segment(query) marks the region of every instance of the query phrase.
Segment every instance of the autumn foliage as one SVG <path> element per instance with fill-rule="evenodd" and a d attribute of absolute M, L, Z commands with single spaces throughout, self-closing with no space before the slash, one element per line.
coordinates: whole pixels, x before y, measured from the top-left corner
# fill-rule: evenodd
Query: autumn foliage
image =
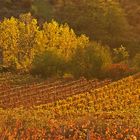
<path fill-rule="evenodd" d="M 38 106 L 22 107 L 5 109 L 1 108 L 0 111 L 0 138 L 5 139 L 11 140 L 15 138 L 18 139 L 24 139 L 26 140 L 31 139 L 35 140 L 40 139 L 47 139 L 66 140 L 64 139 L 72 140 L 70 139 L 76 140 L 78 139 L 83 140 L 87 139 L 92 140 L 126 140 L 130 139 L 135 140 L 139 140 L 140 136 L 140 131 L 139 106 L 140 102 L 139 95 L 140 91 L 139 87 L 140 83 L 139 74 L 135 76 L 131 76 L 98 88 L 94 88 L 88 92 L 83 92 L 64 99 L 65 94 L 62 95 L 62 91 L 58 93 L 63 97 L 63 98 L 57 101 L 51 103 L 43 104 Z M 27 99 L 31 99 L 34 95 L 34 91 L 38 90 L 32 90 L 33 84 L 28 91 L 29 93 Z M 9 97 L 17 97 L 16 94 L 18 91 L 19 87 L 15 87 L 12 89 L 16 92 L 10 92 Z M 44 98 L 40 96 L 43 91 L 42 88 L 42 92 L 38 92 L 38 97 Z M 38 87 L 38 83 L 34 84 L 34 88 Z M 3 96 L 3 92 L 1 91 L 0 95 Z M 25 93 L 22 93 L 22 96 L 25 96 Z M 50 95 L 48 98 L 52 96 Z"/>
<path fill-rule="evenodd" d="M 2 64 L 6 66 L 11 66 L 16 68 L 17 69 L 24 69 L 28 70 L 29 69 L 31 65 L 35 55 L 38 55 L 42 53 L 47 50 L 55 51 L 60 55 L 64 56 L 65 58 L 66 59 L 70 59 L 69 58 L 73 52 L 77 47 L 85 47 L 88 42 L 88 38 L 85 35 L 77 36 L 76 35 L 72 29 L 70 29 L 68 25 L 64 24 L 65 25 L 60 25 L 55 21 L 53 21 L 49 23 L 45 22 L 41 28 L 38 24 L 37 20 L 32 17 L 31 14 L 22 14 L 19 19 L 12 17 L 9 19 L 5 18 L 4 21 L 0 21 L 0 45 L 2 60 Z"/>

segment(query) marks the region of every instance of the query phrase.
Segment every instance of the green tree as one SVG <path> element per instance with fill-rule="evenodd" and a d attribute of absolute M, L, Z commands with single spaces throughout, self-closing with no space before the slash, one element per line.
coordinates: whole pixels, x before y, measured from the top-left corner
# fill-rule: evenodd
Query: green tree
<path fill-rule="evenodd" d="M 95 42 L 91 44 L 88 47 L 84 48 L 77 48 L 77 49 L 71 59 L 70 64 L 71 68 L 70 69 L 72 74 L 76 77 L 85 76 L 83 77 L 89 78 L 98 77 L 102 77 L 101 73 L 103 70 L 105 68 L 112 63 L 111 54 L 109 48 L 101 45 L 101 44 Z"/>
<path fill-rule="evenodd" d="M 137 53 L 133 59 L 133 62 L 132 63 L 135 69 L 139 71 L 140 71 L 140 53 Z"/>
<path fill-rule="evenodd" d="M 37 55 L 34 59 L 31 70 L 31 73 L 35 75 L 39 75 L 44 78 L 55 77 L 63 76 L 63 75 L 65 72 L 66 62 L 65 64 L 65 59 L 59 55 L 55 52 L 51 51 L 45 51 L 43 54 L 39 55 Z"/>

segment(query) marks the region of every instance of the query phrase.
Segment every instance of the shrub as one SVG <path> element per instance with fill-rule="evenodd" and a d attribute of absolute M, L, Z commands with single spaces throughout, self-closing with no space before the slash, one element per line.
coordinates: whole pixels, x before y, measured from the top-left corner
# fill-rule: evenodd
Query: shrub
<path fill-rule="evenodd" d="M 128 60 L 129 55 L 125 47 L 121 46 L 120 48 L 116 48 L 112 51 L 114 51 L 114 55 L 113 53 L 114 57 L 113 59 L 115 63 L 118 63 L 122 61 Z"/>
<path fill-rule="evenodd" d="M 110 64 L 111 64 L 111 55 L 109 49 L 106 47 L 101 45 L 101 44 L 94 42 L 93 43 L 88 46 L 89 47 L 83 48 L 77 48 L 77 49 L 71 59 L 70 63 L 71 69 L 70 67 L 71 72 L 74 76 L 78 78 L 78 77 L 83 76 L 87 78 L 100 77 L 102 69 Z"/>
<path fill-rule="evenodd" d="M 135 69 L 129 68 L 127 64 L 117 63 L 116 64 L 112 64 L 104 70 L 105 75 L 104 76 L 111 79 L 116 80 L 117 80 L 130 75 L 134 73 L 135 73 Z"/>
<path fill-rule="evenodd" d="M 140 70 L 140 53 L 138 53 L 138 55 L 137 53 L 133 59 L 133 63 L 132 61 L 134 68 L 136 68 L 139 72 Z"/>
<path fill-rule="evenodd" d="M 55 77 L 59 76 L 63 76 L 65 69 L 65 62 L 63 58 L 63 57 L 60 56 L 54 52 L 50 51 L 47 51 L 41 55 L 35 57 L 35 58 L 32 65 L 31 72 L 34 75 L 39 75 L 44 78 L 46 78 L 54 76 L 54 77 L 57 76 Z"/>

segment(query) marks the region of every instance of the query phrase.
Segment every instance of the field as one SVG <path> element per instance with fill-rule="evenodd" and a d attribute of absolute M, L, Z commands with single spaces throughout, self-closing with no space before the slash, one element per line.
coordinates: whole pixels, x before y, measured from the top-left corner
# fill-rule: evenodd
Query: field
<path fill-rule="evenodd" d="M 124 140 L 132 139 L 133 140 L 140 139 L 140 79 L 139 74 L 122 79 L 118 81 L 112 82 L 109 80 L 100 81 L 96 79 L 90 80 L 83 78 L 77 80 L 71 79 L 57 79 L 43 80 L 37 77 L 35 78 L 29 75 L 15 75 L 8 73 L 0 75 L 0 140 L 61 140 L 65 139 L 76 140 Z"/>
<path fill-rule="evenodd" d="M 0 0 L 0 140 L 140 140 L 140 19 L 140 0 L 110 0 L 17 0 Z"/>
<path fill-rule="evenodd" d="M 4 79 L 5 83 L 3 81 L 1 81 L 0 90 L 0 99 L 1 99 L 0 103 L 0 107 L 7 108 L 9 108 L 18 107 L 22 105 L 25 106 L 30 106 L 43 104 L 56 101 L 56 100 L 63 99 L 70 96 L 84 92 L 90 91 L 93 88 L 97 88 L 107 84 L 111 82 L 110 80 L 106 80 L 102 81 L 101 82 L 96 79 L 92 80 L 87 80 L 84 78 L 82 78 L 78 80 L 67 79 L 51 80 L 44 81 L 36 83 L 35 84 L 35 79 L 37 82 L 37 78 L 30 77 L 27 75 L 23 80 L 23 76 L 14 76 L 10 77 L 10 75 L 6 75 L 7 77 L 7 82 L 6 81 L 6 79 Z M 5 75 L 4 74 L 1 78 L 1 80 L 4 80 L 3 79 Z M 11 82 L 11 84 L 6 83 L 9 82 Z M 28 82 L 25 84 L 23 83 Z M 30 82 L 30 84 L 27 83 Z"/>

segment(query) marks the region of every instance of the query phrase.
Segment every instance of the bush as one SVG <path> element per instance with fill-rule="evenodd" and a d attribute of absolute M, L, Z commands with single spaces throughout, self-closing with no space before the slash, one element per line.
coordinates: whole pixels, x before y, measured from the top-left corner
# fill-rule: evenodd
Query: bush
<path fill-rule="evenodd" d="M 134 66 L 134 68 L 136 68 L 139 72 L 140 70 L 140 53 L 138 53 L 138 55 L 137 53 L 133 59 L 133 62 L 132 62 Z"/>
<path fill-rule="evenodd" d="M 34 75 L 39 75 L 44 78 L 53 77 L 63 76 L 65 69 L 65 67 L 66 65 L 64 60 L 63 57 L 62 57 L 55 53 L 51 51 L 47 51 L 41 55 L 35 57 L 35 58 L 32 65 L 31 72 Z"/>
<path fill-rule="evenodd" d="M 128 60 L 129 55 L 126 49 L 126 48 L 121 45 L 121 46 L 122 47 L 113 49 L 114 53 L 112 54 L 114 55 L 113 60 L 115 63 L 119 63 L 119 62 Z"/>
<path fill-rule="evenodd" d="M 87 78 L 91 78 L 95 77 L 97 78 L 101 77 L 101 73 L 102 69 L 110 64 L 111 64 L 111 55 L 109 49 L 106 47 L 100 45 L 102 44 L 96 43 L 95 42 L 91 44 L 88 47 L 84 48 L 77 48 L 77 49 L 71 59 L 70 64 L 71 68 L 70 69 L 72 74 L 77 78 L 81 76 L 83 76 Z"/>
<path fill-rule="evenodd" d="M 126 77 L 135 73 L 135 69 L 129 68 L 127 64 L 115 63 L 117 64 L 113 64 L 106 68 L 104 71 L 105 74 L 103 75 L 107 78 L 109 78 L 113 80 L 118 80 L 124 77 Z"/>

